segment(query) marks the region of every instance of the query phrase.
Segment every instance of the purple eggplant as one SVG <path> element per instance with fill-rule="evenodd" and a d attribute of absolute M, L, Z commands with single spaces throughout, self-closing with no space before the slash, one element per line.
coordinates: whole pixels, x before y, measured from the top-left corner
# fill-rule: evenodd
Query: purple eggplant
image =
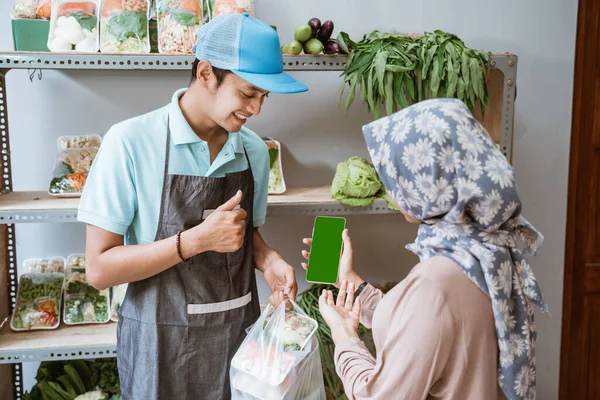
<path fill-rule="evenodd" d="M 338 43 L 337 42 L 333 40 L 329 40 L 326 44 L 324 48 L 324 53 L 327 54 L 336 54 L 340 53 L 341 49 Z"/>
<path fill-rule="evenodd" d="M 313 18 L 308 21 L 308 25 L 311 27 L 312 31 L 312 37 L 315 38 L 318 31 L 321 27 L 321 23 L 320 19 L 316 18 Z"/>
<path fill-rule="evenodd" d="M 317 34 L 316 38 L 322 42 L 323 43 L 327 43 L 327 42 L 330 38 L 332 34 L 334 29 L 334 25 L 332 21 L 330 20 L 326 20 L 321 26 L 317 33 Z"/>

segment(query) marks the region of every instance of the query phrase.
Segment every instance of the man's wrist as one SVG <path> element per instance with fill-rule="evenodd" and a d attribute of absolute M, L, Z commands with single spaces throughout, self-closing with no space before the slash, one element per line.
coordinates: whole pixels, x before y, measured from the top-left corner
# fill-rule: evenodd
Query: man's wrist
<path fill-rule="evenodd" d="M 183 258 L 187 259 L 201 253 L 208 251 L 206 240 L 204 240 L 201 230 L 199 233 L 196 229 L 191 229 L 182 232 L 180 238 L 180 247 Z"/>

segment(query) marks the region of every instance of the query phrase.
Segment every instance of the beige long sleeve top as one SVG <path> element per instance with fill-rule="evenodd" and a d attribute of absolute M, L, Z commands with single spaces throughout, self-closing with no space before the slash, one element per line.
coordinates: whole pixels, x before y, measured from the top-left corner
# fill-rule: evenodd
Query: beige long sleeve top
<path fill-rule="evenodd" d="M 428 399 L 493 400 L 504 398 L 497 382 L 497 364 L 498 350 L 493 314 L 490 300 L 464 273 L 456 263 L 446 257 L 434 257 L 414 267 L 408 276 L 384 297 L 378 289 L 368 285 L 359 297 L 362 303 L 361 324 L 373 328 L 373 337 L 377 352 L 375 358 L 359 339 L 350 339 L 338 344 L 335 353 L 336 371 L 342 379 L 348 399 L 390 400 L 394 399 L 411 400 Z"/>

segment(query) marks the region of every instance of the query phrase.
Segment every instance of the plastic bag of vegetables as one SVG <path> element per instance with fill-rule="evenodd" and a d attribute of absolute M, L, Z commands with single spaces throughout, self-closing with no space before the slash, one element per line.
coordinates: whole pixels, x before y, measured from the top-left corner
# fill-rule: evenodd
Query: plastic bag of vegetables
<path fill-rule="evenodd" d="M 48 43 L 48 47 L 51 52 L 70 52 L 74 51 L 79 52 L 93 53 L 98 51 L 98 0 L 77 1 L 65 0 L 53 0 L 52 5 L 52 14 L 49 31 Z"/>
<path fill-rule="evenodd" d="M 291 301 L 292 309 L 287 309 L 285 302 L 275 309 L 270 305 L 265 309 L 259 319 L 250 329 L 248 335 L 232 359 L 230 371 L 232 398 L 245 400 L 256 399 L 308 399 L 325 400 L 325 395 L 320 355 L 318 345 L 314 334 L 318 327 L 317 322 L 306 315 L 295 302 Z"/>
<path fill-rule="evenodd" d="M 202 9 L 200 3 L 201 0 L 156 0 L 158 21 L 158 48 L 160 53 L 167 54 L 192 54 L 192 49 L 196 41 L 197 30 L 202 26 Z"/>
<path fill-rule="evenodd" d="M 104 0 L 102 7 L 100 23 L 100 51 L 106 53 L 150 53 L 149 27 L 148 25 L 149 17 L 149 0 Z"/>

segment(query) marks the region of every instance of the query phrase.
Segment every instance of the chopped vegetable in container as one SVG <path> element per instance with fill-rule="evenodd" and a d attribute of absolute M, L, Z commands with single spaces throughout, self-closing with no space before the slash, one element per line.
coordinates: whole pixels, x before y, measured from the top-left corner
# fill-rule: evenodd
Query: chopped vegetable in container
<path fill-rule="evenodd" d="M 192 49 L 196 42 L 198 29 L 202 26 L 202 10 L 200 4 L 200 0 L 157 0 L 158 30 L 158 42 L 159 52 L 165 54 L 192 54 Z"/>
<path fill-rule="evenodd" d="M 52 179 L 49 188 L 49 193 L 53 195 L 81 195 L 89 172 L 98 150 L 97 148 L 87 148 L 85 149 L 68 149 L 59 151 L 56 161 Z"/>
<path fill-rule="evenodd" d="M 112 288 L 111 305 L 111 320 L 117 323 L 118 319 L 118 314 L 121 306 L 124 300 L 126 292 L 128 285 L 126 284 L 122 284 Z"/>
<path fill-rule="evenodd" d="M 268 187 L 268 194 L 282 194 L 286 191 L 286 187 L 282 169 L 281 152 L 281 143 L 268 137 L 265 141 L 269 153 L 270 165 Z"/>
<path fill-rule="evenodd" d="M 149 8 L 149 0 L 104 0 L 102 10 L 100 25 L 100 51 L 107 53 L 149 53 L 150 49 L 149 28 L 148 24 L 149 16 L 148 12 Z"/>
<path fill-rule="evenodd" d="M 82 255 L 70 255 L 67 262 L 68 266 L 65 278 L 65 291 L 64 322 L 70 325 L 96 323 L 105 323 L 109 321 L 109 293 L 108 289 L 100 291 L 88 284 L 85 272 L 85 257 Z"/>
<path fill-rule="evenodd" d="M 102 139 L 100 135 L 74 135 L 70 136 L 62 136 L 58 138 L 57 142 L 58 146 L 58 150 L 76 149 L 93 148 L 99 148 L 101 144 Z"/>
<path fill-rule="evenodd" d="M 249 16 L 254 17 L 254 0 L 208 0 L 212 2 L 213 17 L 215 16 L 229 14 L 235 14 L 248 13 Z"/>
<path fill-rule="evenodd" d="M 64 273 L 65 267 L 65 259 L 61 257 L 54 257 L 56 258 L 32 259 L 28 259 L 23 262 L 23 266 L 26 272 L 31 273 Z"/>
<path fill-rule="evenodd" d="M 60 322 L 60 311 L 63 285 L 65 276 L 63 273 L 26 273 L 21 276 L 18 289 L 16 306 L 13 313 L 11 321 L 11 329 L 15 331 L 33 330 L 40 329 L 54 329 L 58 327 Z"/>
<path fill-rule="evenodd" d="M 36 19 L 36 0 L 16 0 L 13 9 L 13 17 L 21 19 Z"/>
<path fill-rule="evenodd" d="M 37 0 L 36 16 L 39 18 L 48 20 L 51 19 L 52 0 Z"/>
<path fill-rule="evenodd" d="M 98 51 L 98 4 L 96 0 L 79 1 L 59 0 L 55 0 L 52 9 L 52 15 L 49 32 L 48 43 L 48 49 L 53 52 L 70 52 L 74 51 L 79 52 L 93 53 Z"/>

